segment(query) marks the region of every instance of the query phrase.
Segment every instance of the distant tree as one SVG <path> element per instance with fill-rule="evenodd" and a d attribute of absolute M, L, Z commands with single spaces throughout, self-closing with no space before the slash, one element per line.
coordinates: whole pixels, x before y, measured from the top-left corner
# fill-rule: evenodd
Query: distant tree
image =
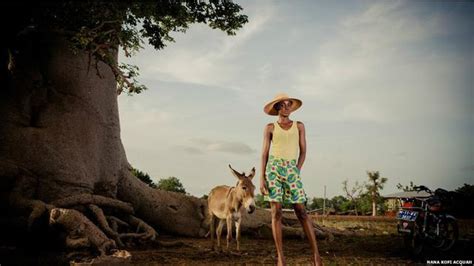
<path fill-rule="evenodd" d="M 205 194 L 200 198 L 203 199 L 207 200 L 208 199 L 208 195 L 206 194 Z"/>
<path fill-rule="evenodd" d="M 334 210 L 336 212 L 344 212 L 348 211 L 348 206 L 349 208 L 350 201 L 346 198 L 344 196 L 338 195 L 339 196 L 334 196 L 329 202 L 329 206 L 331 206 Z"/>
<path fill-rule="evenodd" d="M 372 197 L 369 191 L 366 190 L 365 192 L 361 194 L 359 199 L 358 202 L 358 206 L 361 213 L 365 215 L 371 215 L 373 210 L 372 201 Z M 385 212 L 387 208 L 385 205 L 385 199 L 382 197 L 377 197 L 376 204 L 377 213 L 381 214 L 385 213 Z"/>
<path fill-rule="evenodd" d="M 357 216 L 359 212 L 357 207 L 358 203 L 358 201 L 354 201 L 354 202 L 350 200 L 346 199 L 346 201 L 342 202 L 340 208 L 342 213 L 348 213 L 351 211 L 353 211 Z"/>
<path fill-rule="evenodd" d="M 323 198 L 319 198 L 313 197 L 310 202 L 308 206 L 308 207 L 310 210 L 321 209 L 323 208 L 324 200 Z"/>
<path fill-rule="evenodd" d="M 256 194 L 258 195 L 255 195 L 255 203 L 257 207 L 264 208 L 269 208 L 270 206 L 269 202 L 264 201 L 264 196 L 260 194 Z"/>
<path fill-rule="evenodd" d="M 372 214 L 372 198 L 369 192 L 368 191 L 364 191 L 360 196 L 358 200 L 358 208 L 361 214 L 363 215 Z"/>
<path fill-rule="evenodd" d="M 132 174 L 138 178 L 142 181 L 149 185 L 149 186 L 153 188 L 157 188 L 156 184 L 154 184 L 151 178 L 148 173 L 145 173 L 135 168 L 132 168 Z"/>
<path fill-rule="evenodd" d="M 466 183 L 461 187 L 457 188 L 455 191 L 454 198 L 451 199 L 451 209 L 453 213 L 456 217 L 469 218 L 474 218 L 474 185 L 466 184 Z"/>
<path fill-rule="evenodd" d="M 466 183 L 461 187 L 457 188 L 455 191 L 469 197 L 474 198 L 474 185 L 466 184 Z"/>
<path fill-rule="evenodd" d="M 343 186 L 343 190 L 354 209 L 356 215 L 358 215 L 358 210 L 357 206 L 358 204 L 358 200 L 363 191 L 364 185 L 365 184 L 359 184 L 357 180 L 352 188 L 351 189 L 348 185 L 348 181 L 347 179 L 342 182 Z"/>
<path fill-rule="evenodd" d="M 370 193 L 372 202 L 372 216 L 376 216 L 377 214 L 377 202 L 380 197 L 380 195 L 379 191 L 383 189 L 383 187 L 387 180 L 388 179 L 384 177 L 380 177 L 380 175 L 378 171 L 372 171 L 374 172 L 367 171 L 367 172 L 369 178 L 369 182 L 366 186 L 368 192 Z"/>
<path fill-rule="evenodd" d="M 158 183 L 158 189 L 169 191 L 171 191 L 186 194 L 185 188 L 184 187 L 178 178 L 174 177 L 170 177 L 168 178 L 160 179 Z"/>
<path fill-rule="evenodd" d="M 414 181 L 410 181 L 410 184 L 408 185 L 403 186 L 401 183 L 399 183 L 396 185 L 397 189 L 407 192 L 405 191 L 412 191 L 414 190 L 414 186 L 417 186 L 412 182 Z"/>

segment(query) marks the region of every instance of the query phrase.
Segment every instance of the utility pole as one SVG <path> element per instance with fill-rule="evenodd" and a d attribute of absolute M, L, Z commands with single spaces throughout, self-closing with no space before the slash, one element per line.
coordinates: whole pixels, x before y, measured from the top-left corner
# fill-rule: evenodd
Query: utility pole
<path fill-rule="evenodd" d="M 326 185 L 324 185 L 324 191 L 323 206 L 323 215 L 325 215 L 326 211 L 325 213 L 326 199 Z"/>

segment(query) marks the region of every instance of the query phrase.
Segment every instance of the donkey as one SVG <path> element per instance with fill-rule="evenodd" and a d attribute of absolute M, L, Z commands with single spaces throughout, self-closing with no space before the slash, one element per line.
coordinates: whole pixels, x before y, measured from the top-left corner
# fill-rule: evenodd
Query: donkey
<path fill-rule="evenodd" d="M 254 193 L 255 187 L 251 181 L 255 174 L 255 167 L 251 170 L 250 174 L 246 176 L 244 172 L 240 173 L 235 170 L 229 165 L 230 168 L 233 175 L 239 179 L 235 187 L 231 187 L 223 185 L 213 188 L 210 192 L 208 198 L 208 208 L 210 220 L 210 231 L 212 244 L 212 248 L 214 251 L 214 234 L 217 234 L 217 247 L 220 248 L 220 238 L 225 221 L 227 224 L 227 251 L 229 248 L 229 243 L 232 238 L 232 223 L 234 220 L 236 229 L 237 250 L 240 251 L 240 230 L 243 211 L 246 209 L 248 213 L 252 213 L 255 209 Z M 216 233 L 215 229 L 215 223 L 216 217 L 219 222 Z"/>

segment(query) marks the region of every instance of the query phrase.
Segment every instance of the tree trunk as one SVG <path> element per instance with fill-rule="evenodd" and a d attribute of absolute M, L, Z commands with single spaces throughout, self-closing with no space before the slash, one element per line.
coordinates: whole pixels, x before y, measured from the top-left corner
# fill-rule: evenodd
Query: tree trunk
<path fill-rule="evenodd" d="M 20 230 L 35 228 L 35 223 L 53 227 L 58 223 L 67 234 L 66 241 L 71 247 L 92 246 L 102 253 L 131 237 L 147 240 L 154 239 L 157 231 L 165 231 L 176 234 L 195 237 L 204 236 L 208 231 L 206 201 L 190 196 L 150 188 L 132 174 L 121 142 L 115 77 L 109 67 L 102 63 L 95 64 L 94 59 L 84 52 L 73 53 L 63 37 L 52 34 L 25 33 L 17 41 L 11 60 L 1 60 L 0 68 L 4 70 L 0 78 L 0 206 L 9 210 L 0 222 L 0 227 L 7 233 L 16 220 L 22 221 Z M 251 232 L 270 229 L 270 213 L 258 209 L 256 216 L 244 218 L 243 229 Z M 129 233 L 139 230 L 139 234 Z M 317 233 L 324 233 L 321 228 Z"/>
<path fill-rule="evenodd" d="M 376 197 L 373 193 L 372 198 L 372 216 L 376 216 L 377 215 L 376 204 Z"/>

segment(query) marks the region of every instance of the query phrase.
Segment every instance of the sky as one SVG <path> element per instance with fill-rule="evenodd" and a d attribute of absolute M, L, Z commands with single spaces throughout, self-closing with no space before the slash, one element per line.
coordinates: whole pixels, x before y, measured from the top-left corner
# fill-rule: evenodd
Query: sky
<path fill-rule="evenodd" d="M 188 193 L 200 197 L 218 185 L 234 185 L 236 180 L 227 165 L 247 173 L 255 166 L 257 171 L 254 181 L 258 189 L 264 126 L 278 118 L 264 114 L 262 107 L 278 93 L 284 92 L 303 101 L 302 107 L 291 115 L 291 119 L 304 122 L 306 130 L 307 156 L 300 174 L 308 197 L 324 197 L 324 186 L 328 197 L 343 194 L 342 182 L 347 179 L 350 185 L 368 180 L 367 171 L 379 171 L 381 176 L 388 178 L 381 195 L 397 192 L 397 183 L 407 185 L 410 181 L 433 188 L 455 189 L 465 183 L 474 184 L 474 83 L 474 2 L 452 1 L 234 1 L 242 6 L 250 21 L 233 37 L 202 24 L 191 25 L 186 33 L 174 33 L 175 42 L 158 52 L 145 43 L 144 49 L 131 58 L 120 56 L 119 61 L 137 65 L 140 69 L 139 81 L 149 89 L 135 96 L 120 95 L 118 99 L 122 140 L 129 162 L 136 168 L 149 174 L 154 181 L 172 176 L 178 177 Z"/>

